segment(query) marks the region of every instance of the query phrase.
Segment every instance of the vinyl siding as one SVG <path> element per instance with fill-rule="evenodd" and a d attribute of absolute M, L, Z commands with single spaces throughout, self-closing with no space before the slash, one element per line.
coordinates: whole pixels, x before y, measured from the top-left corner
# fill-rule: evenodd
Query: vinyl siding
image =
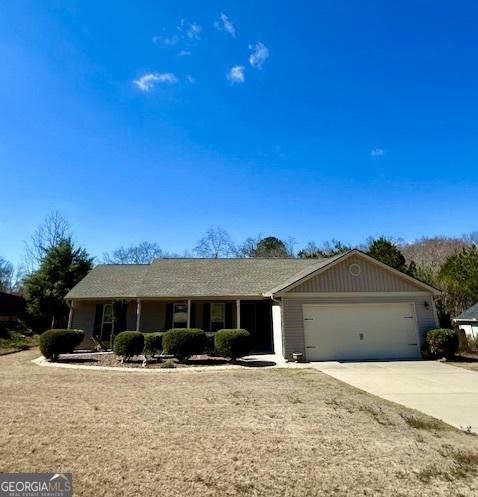
<path fill-rule="evenodd" d="M 333 267 L 295 287 L 289 291 L 296 293 L 327 292 L 407 292 L 420 290 L 423 291 L 422 287 L 417 286 L 396 274 L 384 269 L 363 257 L 353 255 L 345 261 Z M 349 268 L 350 264 L 357 264 L 361 267 L 361 272 L 359 276 L 350 275 Z"/>
<path fill-rule="evenodd" d="M 303 317 L 303 304 L 363 303 L 388 303 L 409 302 L 415 304 L 416 313 L 420 337 L 420 345 L 424 344 L 424 338 L 427 331 L 436 327 L 435 317 L 433 309 L 432 300 L 432 296 L 416 297 L 387 297 L 381 296 L 373 297 L 362 297 L 361 296 L 344 298 L 338 297 L 287 298 L 283 298 L 284 356 L 289 358 L 293 352 L 299 352 L 305 354 Z M 425 307 L 424 302 L 428 302 L 428 308 Z"/>
<path fill-rule="evenodd" d="M 140 331 L 151 332 L 165 331 L 165 322 L 166 306 L 166 302 L 143 301 L 141 304 L 141 312 Z"/>
<path fill-rule="evenodd" d="M 144 332 L 165 331 L 166 301 L 142 301 L 141 308 L 140 331 Z M 75 301 L 72 323 L 72 328 L 84 330 L 86 337 L 92 337 L 94 330 L 94 323 L 97 304 L 111 303 L 106 301 Z M 128 302 L 127 313 L 127 330 L 136 330 L 136 315 L 137 305 L 135 300 Z M 203 327 L 203 305 L 209 301 L 192 301 L 195 305 L 195 327 Z M 228 300 L 214 302 L 232 303 L 232 327 L 236 327 L 236 302 Z M 186 303 L 181 299 L 176 299 L 174 303 Z"/>
<path fill-rule="evenodd" d="M 101 302 L 90 301 L 87 302 L 81 301 L 79 302 L 74 302 L 72 324 L 72 328 L 79 329 L 84 331 L 86 337 L 91 337 L 93 336 L 96 307 L 97 303 Z"/>

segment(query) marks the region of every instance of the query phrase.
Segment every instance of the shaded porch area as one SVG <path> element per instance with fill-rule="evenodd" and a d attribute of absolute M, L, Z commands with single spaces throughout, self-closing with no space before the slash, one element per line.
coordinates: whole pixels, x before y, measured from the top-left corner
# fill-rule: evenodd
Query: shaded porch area
<path fill-rule="evenodd" d="M 271 306 L 270 301 L 256 300 L 228 300 L 206 301 L 189 299 L 181 301 L 140 301 L 138 330 L 143 332 L 154 331 L 165 331 L 169 329 L 186 327 L 199 328 L 209 334 L 213 334 L 222 328 L 243 328 L 251 333 L 254 352 L 273 352 Z"/>
<path fill-rule="evenodd" d="M 129 330 L 136 330 L 142 332 L 163 332 L 175 328 L 199 328 L 203 330 L 212 338 L 217 331 L 224 328 L 243 328 L 250 332 L 252 339 L 252 352 L 272 353 L 274 349 L 272 327 L 272 307 L 270 300 L 247 300 L 233 299 L 209 300 L 187 299 L 163 300 L 139 299 L 128 301 L 125 307 L 125 327 Z M 94 303 L 94 307 L 89 303 L 73 303 L 70 318 L 71 327 L 83 329 L 87 332 L 91 330 L 91 335 L 103 342 L 108 341 L 113 327 L 113 302 Z M 94 310 L 94 321 L 85 317 L 86 306 L 90 308 L 89 315 Z M 85 321 L 89 321 L 89 327 Z"/>

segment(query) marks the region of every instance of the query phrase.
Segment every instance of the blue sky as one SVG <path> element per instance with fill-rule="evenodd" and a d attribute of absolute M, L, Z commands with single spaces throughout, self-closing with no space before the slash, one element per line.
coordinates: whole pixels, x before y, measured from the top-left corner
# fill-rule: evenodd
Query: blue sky
<path fill-rule="evenodd" d="M 478 129 L 478 5 L 472 1 L 301 1 L 291 2 L 223 1 L 117 1 L 112 3 L 83 0 L 31 1 L 2 2 L 0 22 L 0 255 L 16 263 L 22 260 L 24 242 L 49 211 L 60 210 L 71 223 L 77 240 L 94 255 L 142 240 L 157 241 L 165 250 L 178 251 L 192 247 L 210 225 L 221 225 L 238 241 L 259 234 L 295 238 L 297 247 L 333 238 L 352 243 L 383 234 L 410 240 L 423 235 L 457 235 L 477 229 Z"/>

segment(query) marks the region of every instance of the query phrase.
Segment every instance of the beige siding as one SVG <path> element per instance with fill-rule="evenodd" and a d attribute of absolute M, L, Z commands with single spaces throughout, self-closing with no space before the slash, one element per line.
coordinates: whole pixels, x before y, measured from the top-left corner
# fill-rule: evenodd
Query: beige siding
<path fill-rule="evenodd" d="M 141 314 L 140 331 L 149 332 L 165 331 L 165 321 L 166 303 L 159 301 L 156 302 L 152 301 L 143 301 L 141 307 Z"/>
<path fill-rule="evenodd" d="M 166 305 L 167 301 L 142 301 L 141 308 L 140 331 L 144 332 L 165 331 Z M 105 303 L 105 301 L 76 301 L 74 304 L 74 310 L 72 322 L 72 327 L 83 330 L 87 336 L 93 336 L 96 305 Z M 127 330 L 136 330 L 136 317 L 137 305 L 136 300 L 132 300 L 128 303 L 127 314 Z M 195 326 L 199 327 L 203 327 L 203 307 L 206 301 L 192 301 L 195 305 Z M 228 300 L 223 302 L 230 302 L 232 305 L 232 326 L 236 327 L 236 302 Z M 176 303 L 185 302 L 177 299 Z"/>
<path fill-rule="evenodd" d="M 284 352 L 285 357 L 290 357 L 293 352 L 300 352 L 305 354 L 303 316 L 303 304 L 363 303 L 387 303 L 410 302 L 415 304 L 417 318 L 420 335 L 420 345 L 424 344 L 425 332 L 436 327 L 435 317 L 433 309 L 431 296 L 419 297 L 386 297 L 382 296 L 372 297 L 362 297 L 358 296 L 343 298 L 338 297 L 330 298 L 323 298 L 319 297 L 309 298 L 283 298 Z M 424 302 L 428 302 L 428 308 L 425 307 Z"/>
<path fill-rule="evenodd" d="M 380 292 L 423 291 L 423 288 L 415 285 L 406 279 L 395 274 L 360 256 L 354 255 L 342 262 L 318 275 L 291 289 L 290 291 L 296 293 L 309 292 Z M 361 272 L 359 276 L 350 275 L 349 268 L 350 264 L 357 264 L 361 267 Z"/>
<path fill-rule="evenodd" d="M 93 336 L 94 326 L 94 322 L 97 302 L 84 302 L 74 302 L 72 325 L 72 328 L 77 329 L 83 330 L 85 332 L 85 336 L 89 337 Z"/>

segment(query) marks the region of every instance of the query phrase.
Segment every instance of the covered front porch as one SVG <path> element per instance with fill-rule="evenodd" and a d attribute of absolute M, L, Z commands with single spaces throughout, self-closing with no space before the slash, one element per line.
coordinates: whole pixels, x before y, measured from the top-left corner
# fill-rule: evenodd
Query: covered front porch
<path fill-rule="evenodd" d="M 142 299 L 128 300 L 126 306 L 126 329 L 144 332 L 164 332 L 173 328 L 199 328 L 212 335 L 219 330 L 225 328 L 243 328 L 251 333 L 254 352 L 273 353 L 272 312 L 271 301 L 266 299 L 247 300 L 239 299 L 189 299 L 179 298 L 174 300 L 168 299 Z M 113 327 L 113 301 L 91 302 L 72 301 L 70 305 L 69 327 L 79 328 L 102 341 L 108 341 Z"/>

